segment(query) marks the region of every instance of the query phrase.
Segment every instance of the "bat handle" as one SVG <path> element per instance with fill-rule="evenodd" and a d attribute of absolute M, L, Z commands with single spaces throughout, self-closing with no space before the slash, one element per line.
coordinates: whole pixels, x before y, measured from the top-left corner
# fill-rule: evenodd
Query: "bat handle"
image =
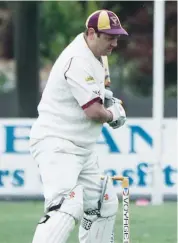
<path fill-rule="evenodd" d="M 104 103 L 105 108 L 107 108 L 111 106 L 112 104 L 112 100 L 107 98 L 105 98 Z M 111 90 L 109 86 L 105 86 L 105 89 Z"/>

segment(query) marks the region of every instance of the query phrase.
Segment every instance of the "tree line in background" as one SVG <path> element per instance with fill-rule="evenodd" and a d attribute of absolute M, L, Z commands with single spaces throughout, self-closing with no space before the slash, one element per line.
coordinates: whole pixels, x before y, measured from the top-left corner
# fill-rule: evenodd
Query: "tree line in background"
<path fill-rule="evenodd" d="M 61 51 L 68 45 L 70 41 L 74 39 L 77 34 L 85 30 L 85 22 L 88 15 L 97 10 L 105 8 L 113 11 L 119 15 L 122 24 L 128 31 L 130 37 L 121 38 L 118 43 L 118 47 L 109 59 L 111 66 L 111 70 L 113 81 L 113 86 L 121 89 L 128 93 L 133 93 L 139 96 L 150 96 L 152 92 L 152 87 L 153 79 L 152 75 L 153 57 L 153 2 L 139 1 L 122 1 L 118 2 L 112 1 L 71 1 L 67 2 L 61 1 L 45 1 L 40 3 L 40 56 L 41 66 L 52 64 Z M 171 96 L 176 96 L 177 68 L 177 2 L 171 1 L 166 1 L 166 12 L 165 54 L 165 81 L 166 95 Z M 0 2 L 0 59 L 8 59 L 10 60 L 14 58 L 13 39 L 13 27 L 12 6 L 7 2 Z"/>

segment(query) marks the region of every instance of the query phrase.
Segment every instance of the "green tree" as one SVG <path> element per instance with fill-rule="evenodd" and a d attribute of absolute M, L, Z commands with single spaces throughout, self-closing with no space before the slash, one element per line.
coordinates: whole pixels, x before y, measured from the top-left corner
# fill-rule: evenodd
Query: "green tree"
<path fill-rule="evenodd" d="M 53 61 L 58 55 L 69 43 L 75 36 L 79 32 L 83 30 L 84 16 L 82 7 L 80 3 L 71 1 L 69 2 L 56 2 L 50 1 L 48 2 L 44 2 L 41 4 L 40 25 L 41 30 L 40 31 L 40 47 L 42 58 L 51 60 Z"/>
<path fill-rule="evenodd" d="M 43 2 L 41 5 L 40 22 L 40 29 L 41 27 L 40 34 L 40 47 L 41 53 L 43 60 L 50 60 L 54 61 L 54 60 L 63 49 L 74 39 L 76 35 L 85 30 L 85 22 L 87 17 L 94 11 L 98 10 L 99 4 L 94 1 L 85 2 L 85 6 L 80 2 L 72 1 L 62 2 L 64 1 L 56 2 L 51 1 L 47 2 Z"/>

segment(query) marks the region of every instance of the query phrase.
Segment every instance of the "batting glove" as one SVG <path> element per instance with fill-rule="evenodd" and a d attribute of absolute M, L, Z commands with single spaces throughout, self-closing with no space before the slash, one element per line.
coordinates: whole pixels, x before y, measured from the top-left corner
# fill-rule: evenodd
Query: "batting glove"
<path fill-rule="evenodd" d="M 112 99 L 113 97 L 113 92 L 111 90 L 107 89 L 105 89 L 105 92 L 104 97 L 107 99 Z"/>
<path fill-rule="evenodd" d="M 112 100 L 113 104 L 109 107 L 106 109 L 108 110 L 112 113 L 113 117 L 113 120 L 110 122 L 107 123 L 114 129 L 118 128 L 124 125 L 126 121 L 126 114 L 124 109 L 122 105 L 122 101 L 116 98 L 112 98 Z"/>

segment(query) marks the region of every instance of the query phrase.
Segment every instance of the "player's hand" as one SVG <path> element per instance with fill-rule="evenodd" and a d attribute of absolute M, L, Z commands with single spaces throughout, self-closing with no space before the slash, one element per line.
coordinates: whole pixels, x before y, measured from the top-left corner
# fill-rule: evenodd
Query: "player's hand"
<path fill-rule="evenodd" d="M 110 90 L 106 88 L 105 89 L 104 97 L 107 99 L 112 99 L 113 97 L 113 92 Z"/>
<path fill-rule="evenodd" d="M 113 102 L 113 100 L 118 101 L 121 105 L 122 103 L 122 101 L 118 99 L 113 97 L 113 92 L 109 89 L 105 88 L 105 93 L 104 98 L 105 96 L 104 104 L 105 108 L 107 108 L 111 106 L 112 106 Z"/>
<path fill-rule="evenodd" d="M 107 123 L 114 129 L 118 128 L 124 125 L 126 121 L 126 114 L 124 109 L 122 105 L 122 101 L 116 98 L 112 98 L 112 102 L 113 104 L 109 107 L 106 109 L 109 110 L 113 115 L 113 119 L 111 122 Z"/>

